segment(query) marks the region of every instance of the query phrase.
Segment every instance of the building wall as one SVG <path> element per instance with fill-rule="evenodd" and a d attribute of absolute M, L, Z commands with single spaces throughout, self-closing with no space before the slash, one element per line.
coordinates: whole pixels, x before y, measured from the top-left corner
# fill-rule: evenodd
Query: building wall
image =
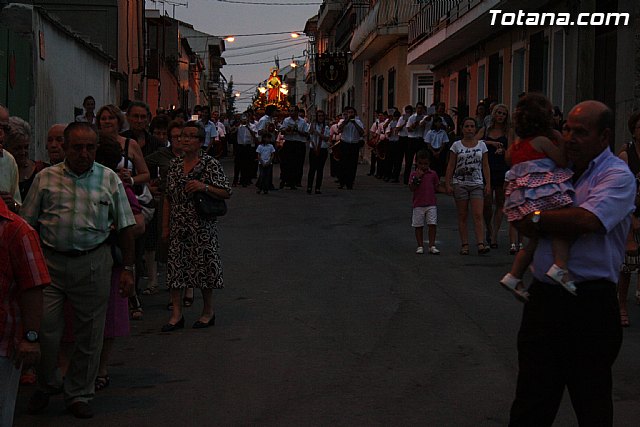
<path fill-rule="evenodd" d="M 58 123 L 67 123 L 74 120 L 74 108 L 82 108 L 83 99 L 90 94 L 95 98 L 97 108 L 105 104 L 115 102 L 115 85 L 110 76 L 110 65 L 107 59 L 99 56 L 60 30 L 34 11 L 33 18 L 35 56 L 34 54 L 35 86 L 35 105 L 30 120 L 34 134 L 32 140 L 35 159 L 46 159 L 46 136 L 49 126 Z M 44 43 L 44 50 L 40 49 L 40 32 Z M 78 76 L 70 80 L 69 76 Z M 65 55 L 57 54 L 65 51 Z"/>
<path fill-rule="evenodd" d="M 143 41 L 144 15 L 144 0 L 118 0 L 118 38 L 117 61 L 117 70 L 125 76 L 126 80 L 126 85 L 119 84 L 119 101 L 121 102 L 126 98 L 132 100 L 143 100 L 144 96 L 142 84 L 142 77 L 144 69 L 144 45 Z"/>

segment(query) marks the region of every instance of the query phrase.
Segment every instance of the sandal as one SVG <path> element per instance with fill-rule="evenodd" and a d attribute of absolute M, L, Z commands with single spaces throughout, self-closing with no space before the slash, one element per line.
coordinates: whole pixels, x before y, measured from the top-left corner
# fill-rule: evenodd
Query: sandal
<path fill-rule="evenodd" d="M 627 312 L 622 310 L 620 312 L 620 319 L 621 327 L 629 327 L 630 325 L 629 317 Z"/>
<path fill-rule="evenodd" d="M 513 294 L 515 298 L 521 302 L 525 303 L 529 301 L 529 293 L 525 289 L 524 284 L 521 279 L 518 278 L 509 273 L 507 273 L 499 282 L 504 288 Z"/>
<path fill-rule="evenodd" d="M 109 375 L 105 375 L 103 376 L 97 376 L 95 382 L 95 391 L 99 391 L 104 389 L 110 385 L 110 379 Z"/>
<path fill-rule="evenodd" d="M 158 291 L 159 291 L 157 286 L 151 286 L 143 290 L 142 294 L 145 295 L 154 295 L 158 293 Z"/>
<path fill-rule="evenodd" d="M 459 254 L 462 255 L 469 255 L 469 245 L 467 244 L 462 244 L 461 247 Z"/>
<path fill-rule="evenodd" d="M 546 273 L 546 276 L 553 280 L 560 285 L 566 290 L 570 293 L 575 296 L 577 295 L 575 283 L 567 278 L 569 272 L 566 270 L 561 268 L 555 264 L 553 264 Z"/>
<path fill-rule="evenodd" d="M 478 254 L 485 254 L 489 252 L 490 252 L 490 248 L 483 243 L 482 242 L 477 244 L 478 250 Z"/>

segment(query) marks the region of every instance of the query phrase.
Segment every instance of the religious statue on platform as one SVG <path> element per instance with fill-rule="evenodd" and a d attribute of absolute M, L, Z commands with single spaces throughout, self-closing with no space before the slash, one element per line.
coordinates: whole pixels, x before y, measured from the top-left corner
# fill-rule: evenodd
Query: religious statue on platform
<path fill-rule="evenodd" d="M 277 104 L 280 99 L 280 95 L 281 81 L 278 75 L 278 68 L 272 68 L 270 76 L 267 81 L 267 85 L 268 93 L 267 99 L 268 103 L 273 103 Z"/>

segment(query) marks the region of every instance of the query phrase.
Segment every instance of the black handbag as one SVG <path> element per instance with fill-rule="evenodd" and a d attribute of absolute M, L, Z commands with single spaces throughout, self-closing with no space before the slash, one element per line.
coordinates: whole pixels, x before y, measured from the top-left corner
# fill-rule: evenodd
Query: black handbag
<path fill-rule="evenodd" d="M 199 216 L 205 219 L 214 219 L 219 216 L 224 216 L 227 212 L 227 206 L 225 200 L 212 195 L 203 191 L 193 192 L 193 199 L 195 210 Z"/>

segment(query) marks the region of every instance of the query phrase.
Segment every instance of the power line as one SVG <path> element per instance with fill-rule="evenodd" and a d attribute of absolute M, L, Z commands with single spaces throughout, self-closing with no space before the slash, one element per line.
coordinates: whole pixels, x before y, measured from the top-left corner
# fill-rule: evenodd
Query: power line
<path fill-rule="evenodd" d="M 306 42 L 307 41 L 304 41 L 300 42 L 289 45 L 274 47 L 273 49 L 269 49 L 263 50 L 244 53 L 234 55 L 224 56 L 225 59 L 238 57 L 247 56 L 264 53 L 269 52 L 271 52 L 275 50 L 294 47 L 298 45 L 305 44 Z"/>
<path fill-rule="evenodd" d="M 240 63 L 231 64 L 227 63 L 226 66 L 246 65 L 264 64 L 274 62 L 273 58 L 272 60 L 256 62 Z M 299 55 L 301 56 L 294 56 L 294 59 L 299 59 L 304 57 L 304 55 Z"/>
<path fill-rule="evenodd" d="M 239 34 L 215 35 L 194 35 L 186 36 L 187 39 L 192 38 L 213 38 L 211 37 L 224 38 L 229 36 L 238 37 L 262 36 L 268 35 L 272 35 L 289 34 L 296 33 L 300 36 L 304 36 L 304 32 L 301 30 L 297 30 L 293 31 L 273 32 L 265 33 L 261 33 Z"/>
<path fill-rule="evenodd" d="M 284 39 L 278 39 L 266 42 L 263 42 L 244 46 L 225 49 L 225 53 L 226 52 L 256 47 L 260 47 L 278 43 L 289 43 L 289 42 L 293 43 L 297 41 L 303 41 L 296 39 L 286 38 Z"/>
<path fill-rule="evenodd" d="M 295 6 L 304 6 L 317 5 L 321 5 L 322 3 L 313 2 L 311 3 L 279 3 L 271 2 L 267 3 L 259 2 L 248 1 L 234 0 L 214 0 L 219 2 L 235 4 L 253 5 L 268 6 L 276 5 Z"/>

